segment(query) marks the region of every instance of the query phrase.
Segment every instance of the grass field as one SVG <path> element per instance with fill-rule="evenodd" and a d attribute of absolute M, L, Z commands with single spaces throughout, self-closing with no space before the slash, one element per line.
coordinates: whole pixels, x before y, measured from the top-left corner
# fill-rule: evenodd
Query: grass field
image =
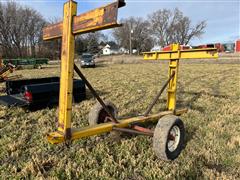
<path fill-rule="evenodd" d="M 33 112 L 26 112 L 20 108 L 12 108 L 0 107 L 0 179 L 18 179 L 22 178 L 39 179 L 132 179 L 164 179 L 185 178 L 214 179 L 218 177 L 222 179 L 240 179 L 240 104 L 239 100 L 240 94 L 240 61 L 228 59 L 224 60 L 210 60 L 182 61 L 180 66 L 178 90 L 178 107 L 188 107 L 189 111 L 181 117 L 185 124 L 187 133 L 186 140 L 186 147 L 175 161 L 167 162 L 157 159 L 152 150 L 152 139 L 145 136 L 124 136 L 120 138 L 111 134 L 106 134 L 76 141 L 68 148 L 64 145 L 51 145 L 46 140 L 46 134 L 56 129 L 56 115 L 57 108 L 40 110 Z M 119 110 L 119 116 L 132 116 L 142 113 L 146 108 L 167 77 L 168 62 L 123 64 L 113 63 L 104 63 L 94 69 L 82 69 L 84 73 L 103 98 L 110 100 L 115 103 Z M 87 126 L 88 113 L 96 101 L 89 93 L 87 99 L 79 104 L 75 104 L 73 108 L 73 127 Z M 39 70 L 19 70 L 13 74 L 23 74 L 25 78 L 42 77 L 59 75 L 59 65 L 51 65 Z M 166 102 L 166 91 L 153 110 L 153 113 L 164 109 Z"/>

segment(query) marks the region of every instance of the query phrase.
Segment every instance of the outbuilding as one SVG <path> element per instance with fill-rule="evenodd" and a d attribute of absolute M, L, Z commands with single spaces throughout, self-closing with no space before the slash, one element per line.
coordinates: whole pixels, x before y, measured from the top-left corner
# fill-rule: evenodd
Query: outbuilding
<path fill-rule="evenodd" d="M 102 54 L 105 55 L 111 55 L 111 50 L 109 45 L 107 44 L 102 50 Z"/>

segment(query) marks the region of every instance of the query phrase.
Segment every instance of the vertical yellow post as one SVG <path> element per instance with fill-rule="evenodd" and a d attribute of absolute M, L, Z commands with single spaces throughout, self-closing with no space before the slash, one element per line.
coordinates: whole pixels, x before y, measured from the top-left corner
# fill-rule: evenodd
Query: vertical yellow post
<path fill-rule="evenodd" d="M 169 64 L 169 78 L 175 71 L 175 75 L 174 76 L 169 83 L 168 89 L 167 106 L 168 110 L 175 111 L 176 107 L 176 98 L 177 84 L 178 74 L 178 70 L 180 55 L 180 45 L 178 44 L 173 44 L 171 45 L 172 51 L 176 51 L 178 52 L 176 57 L 171 57 Z"/>
<path fill-rule="evenodd" d="M 61 63 L 61 72 L 60 85 L 59 106 L 59 119 L 58 130 L 64 133 L 66 139 L 70 139 L 71 135 L 71 129 L 72 107 L 72 100 L 73 82 L 73 78 L 74 56 L 74 36 L 72 33 L 72 27 L 73 17 L 76 15 L 77 11 L 77 3 L 71 0 L 64 4 L 64 14 L 63 27 L 62 42 Z"/>

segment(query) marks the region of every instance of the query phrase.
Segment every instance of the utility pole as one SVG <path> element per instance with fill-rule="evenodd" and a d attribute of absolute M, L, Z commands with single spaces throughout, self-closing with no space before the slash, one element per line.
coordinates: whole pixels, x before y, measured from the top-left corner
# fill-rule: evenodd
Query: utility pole
<path fill-rule="evenodd" d="M 133 30 L 131 28 L 130 32 L 130 36 L 129 43 L 130 47 L 129 50 L 130 50 L 129 54 L 132 55 L 132 38 Z"/>

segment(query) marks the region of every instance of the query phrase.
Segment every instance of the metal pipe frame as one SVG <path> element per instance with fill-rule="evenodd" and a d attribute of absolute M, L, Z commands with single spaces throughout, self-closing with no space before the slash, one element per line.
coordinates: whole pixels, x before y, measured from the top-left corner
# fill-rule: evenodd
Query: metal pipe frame
<path fill-rule="evenodd" d="M 134 134 L 145 135 L 153 137 L 151 136 L 153 136 L 153 132 L 148 132 L 140 131 L 132 129 L 126 128 L 121 128 L 113 127 L 113 130 L 122 132 L 127 133 Z"/>
<path fill-rule="evenodd" d="M 180 59 L 210 59 L 214 58 L 214 59 L 218 58 L 217 48 L 211 48 L 195 49 L 180 50 L 180 48 L 179 46 L 179 49 L 175 49 L 175 48 L 170 51 L 165 51 L 147 52 L 143 52 L 144 60 L 161 60 Z M 173 49 L 173 46 L 178 46 L 178 44 L 173 44 L 172 47 Z M 181 51 L 179 53 L 179 50 Z"/>
<path fill-rule="evenodd" d="M 44 40 L 47 40 L 62 37 L 61 75 L 60 85 L 59 108 L 59 120 L 58 131 L 48 134 L 47 138 L 50 143 L 55 144 L 66 142 L 103 133 L 109 132 L 113 130 L 125 131 L 144 134 L 152 134 L 150 130 L 139 127 L 130 127 L 131 129 L 126 129 L 132 124 L 142 123 L 150 121 L 155 122 L 165 115 L 173 114 L 180 115 L 187 110 L 176 110 L 176 90 L 178 62 L 180 58 L 216 58 L 215 49 L 208 50 L 180 51 L 179 45 L 173 45 L 172 51 L 160 53 L 144 55 L 144 58 L 168 59 L 170 60 L 169 67 L 169 78 L 170 80 L 167 84 L 169 85 L 168 90 L 168 99 L 167 103 L 168 111 L 164 111 L 157 114 L 148 115 L 152 107 L 156 103 L 152 103 L 147 112 L 144 116 L 133 117 L 128 119 L 116 120 L 94 89 L 74 63 L 74 35 L 110 28 L 118 26 L 116 21 L 117 17 L 117 9 L 125 5 L 124 0 L 121 0 L 99 9 L 94 10 L 76 17 L 77 5 L 75 1 L 71 0 L 64 4 L 64 19 L 62 23 L 45 28 L 43 34 Z M 71 128 L 72 106 L 73 73 L 74 69 L 86 84 L 92 93 L 97 99 L 111 118 L 112 122 L 104 123 L 93 126 L 84 127 L 79 129 L 79 128 Z M 82 27 L 81 24 L 90 18 L 89 23 Z M 162 93 L 160 90 L 159 97 Z M 157 55 L 153 57 L 152 55 Z"/>
<path fill-rule="evenodd" d="M 155 122 L 159 120 L 162 117 L 166 115 L 170 115 L 173 114 L 173 111 L 164 111 L 157 114 L 150 115 L 146 117 L 142 116 L 119 120 L 119 123 L 116 124 L 112 122 L 104 123 L 92 126 L 85 127 L 81 128 L 73 128 L 71 129 L 71 133 L 72 135 L 70 140 L 74 140 L 87 137 L 104 133 L 112 131 L 115 128 L 125 128 L 129 127 L 129 124 L 150 122 Z M 67 140 L 64 135 L 61 131 L 57 131 L 47 135 L 47 137 L 48 141 L 52 144 L 57 144 L 65 142 Z M 186 111 L 180 110 L 175 112 L 179 115 L 185 112 Z"/>
<path fill-rule="evenodd" d="M 72 108 L 72 100 L 73 82 L 73 78 L 74 56 L 74 48 L 75 50 L 74 36 L 72 33 L 72 25 L 73 17 L 76 15 L 77 11 L 77 3 L 74 1 L 68 1 L 68 2 L 64 4 L 64 13 L 63 24 L 62 35 L 63 33 L 62 40 L 61 65 L 60 87 L 59 100 L 59 104 L 58 131 L 59 131 L 63 132 L 67 140 L 71 138 L 71 130 Z"/>

